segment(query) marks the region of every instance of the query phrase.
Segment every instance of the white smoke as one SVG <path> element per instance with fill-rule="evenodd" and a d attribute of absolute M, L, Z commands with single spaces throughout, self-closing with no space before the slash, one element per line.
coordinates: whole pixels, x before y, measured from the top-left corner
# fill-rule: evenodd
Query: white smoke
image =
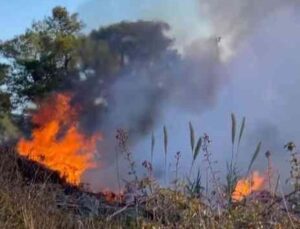
<path fill-rule="evenodd" d="M 229 59 L 239 47 L 255 30 L 266 18 L 280 10 L 287 8 L 299 6 L 299 1 L 295 0 L 223 0 L 199 0 L 200 4 L 199 11 L 200 9 L 201 14 L 209 24 L 212 34 L 221 37 L 221 45 L 223 50 L 222 59 Z"/>

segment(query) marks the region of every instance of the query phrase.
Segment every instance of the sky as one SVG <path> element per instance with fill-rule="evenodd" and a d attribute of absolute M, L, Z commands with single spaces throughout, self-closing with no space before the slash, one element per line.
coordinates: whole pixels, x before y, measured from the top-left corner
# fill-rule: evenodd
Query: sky
<path fill-rule="evenodd" d="M 5 40 L 13 37 L 23 32 L 35 20 L 39 20 L 50 14 L 52 8 L 58 5 L 67 7 L 70 12 L 78 12 L 80 17 L 86 23 L 85 31 L 89 31 L 102 25 L 106 25 L 124 20 L 153 19 L 162 19 L 174 25 L 173 32 L 177 37 L 177 41 L 187 42 L 186 40 L 191 38 L 186 36 L 187 32 L 192 23 L 194 29 L 199 32 L 194 32 L 194 36 L 205 33 L 206 28 L 204 24 L 199 21 L 199 14 L 197 6 L 197 1 L 193 0 L 180 1 L 176 0 L 167 0 L 163 1 L 157 0 L 146 0 L 142 1 L 138 0 L 97 0 L 95 1 L 89 0 L 12 0 L 10 1 L 2 1 L 0 4 L 0 40 Z M 180 18 L 174 17 L 174 4 L 176 4 L 177 11 L 176 15 Z M 189 14 L 189 17 L 184 16 Z"/>
<path fill-rule="evenodd" d="M 33 20 L 43 19 L 45 16 L 50 14 L 53 7 L 60 5 L 67 7 L 71 11 L 76 11 L 81 3 L 82 4 L 85 0 L 12 0 L 6 1 L 2 0 L 0 4 L 0 40 L 10 39 L 19 34 L 24 32 L 26 28 L 30 26 Z"/>
<path fill-rule="evenodd" d="M 205 22 L 201 17 L 199 9 L 199 4 L 198 0 L 163 0 L 165 1 L 157 0 L 124 0 L 120 1 L 116 0 L 90 0 L 83 4 L 79 8 L 79 12 L 82 17 L 87 23 L 87 29 L 96 28 L 100 25 L 106 25 L 124 20 L 137 20 L 141 19 L 148 20 L 162 20 L 172 25 L 172 35 L 176 36 L 177 42 L 180 43 L 187 43 L 192 39 L 200 35 L 204 35 L 209 32 Z M 188 34 L 191 28 L 194 30 L 192 34 Z"/>
<path fill-rule="evenodd" d="M 234 55 L 227 59 L 222 64 L 228 78 L 218 93 L 214 106 L 210 107 L 206 112 L 199 114 L 192 112 L 182 112 L 182 109 L 171 107 L 164 112 L 164 117 L 157 125 L 156 133 L 159 139 L 162 135 L 161 128 L 165 123 L 175 135 L 170 136 L 171 151 L 181 150 L 183 152 L 189 151 L 188 128 L 188 121 L 193 121 L 198 134 L 209 133 L 213 140 L 213 149 L 216 154 L 216 159 L 222 162 L 226 161 L 230 156 L 230 113 L 234 111 L 240 121 L 243 115 L 247 117 L 245 136 L 242 160 L 246 163 L 254 150 L 258 141 L 263 141 L 263 151 L 271 149 L 278 164 L 287 164 L 288 158 L 284 153 L 283 146 L 286 142 L 292 140 L 300 143 L 300 128 L 299 124 L 300 110 L 298 103 L 300 96 L 300 60 L 299 56 L 300 44 L 300 17 L 298 13 L 299 5 L 296 0 L 232 0 L 229 5 L 228 0 L 143 0 L 12 0 L 0 2 L 0 40 L 8 39 L 24 31 L 33 21 L 50 14 L 52 8 L 57 5 L 65 6 L 72 12 L 79 12 L 80 16 L 86 24 L 86 32 L 94 28 L 123 20 L 149 19 L 154 20 L 166 20 L 173 28 L 171 35 L 176 37 L 178 46 L 183 48 L 193 42 L 211 36 L 222 36 L 221 50 L 230 50 Z M 266 164 L 262 153 L 256 166 L 263 168 Z M 141 151 L 149 146 L 149 141 L 143 141 L 137 148 Z M 161 155 L 156 155 L 158 162 Z"/>

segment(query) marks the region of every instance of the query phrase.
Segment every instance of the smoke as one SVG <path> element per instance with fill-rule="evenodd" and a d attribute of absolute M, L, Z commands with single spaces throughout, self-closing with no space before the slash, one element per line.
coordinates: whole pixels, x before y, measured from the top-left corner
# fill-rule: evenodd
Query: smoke
<path fill-rule="evenodd" d="M 82 114 L 82 127 L 86 132 L 101 131 L 104 135 L 104 140 L 100 145 L 100 161 L 105 161 L 106 169 L 101 168 L 101 171 L 90 171 L 84 180 L 95 185 L 101 185 L 105 184 L 111 188 L 117 184 L 116 180 L 112 178 L 110 180 L 104 179 L 110 175 L 115 174 L 116 142 L 115 136 L 116 130 L 120 128 L 128 130 L 130 135 L 130 146 L 135 147 L 139 142 L 144 142 L 146 137 L 161 123 L 164 112 L 174 107 L 180 108 L 186 112 L 196 113 L 200 114 L 214 106 L 216 100 L 216 96 L 222 81 L 226 79 L 219 56 L 218 40 L 215 38 L 201 38 L 184 49 L 184 55 L 176 52 L 176 50 L 167 50 L 162 57 L 154 61 L 150 64 L 134 63 L 133 67 L 121 72 L 114 78 L 117 78 L 104 88 L 107 92 L 105 96 L 101 95 L 101 91 L 95 94 L 95 102 L 101 97 L 103 102 L 95 104 L 96 108 L 87 107 Z M 80 90 L 78 94 L 75 98 L 80 98 L 76 102 L 90 100 L 92 91 L 97 91 L 98 84 L 95 82 L 84 90 Z M 127 170 L 127 162 L 122 161 L 119 168 L 123 171 Z M 146 156 L 145 151 L 138 154 Z M 100 113 L 96 111 L 98 106 Z M 104 103 L 106 108 L 102 109 Z"/>
<path fill-rule="evenodd" d="M 299 59 L 297 53 L 299 48 L 300 32 L 299 23 L 300 19 L 297 13 L 299 9 L 299 3 L 288 1 L 281 1 L 279 2 L 274 2 L 276 7 L 270 5 L 269 15 L 260 18 L 259 14 L 253 14 L 251 18 L 246 12 L 244 17 L 241 16 L 236 20 L 248 22 L 243 24 L 252 25 L 250 28 L 244 27 L 242 31 L 238 26 L 238 41 L 232 50 L 234 50 L 234 54 L 231 58 L 228 65 L 230 78 L 229 86 L 224 89 L 227 97 L 219 100 L 220 102 L 213 112 L 220 112 L 220 114 L 225 115 L 221 108 L 226 110 L 227 114 L 232 111 L 236 112 L 239 116 L 246 115 L 248 121 L 246 127 L 246 133 L 241 151 L 241 167 L 247 166 L 258 142 L 262 140 L 262 148 L 260 155 L 255 164 L 258 169 L 265 170 L 267 162 L 264 154 L 267 150 L 271 151 L 274 169 L 279 170 L 282 177 L 287 178 L 290 167 L 289 162 L 289 154 L 282 148 L 290 139 L 299 145 L 299 121 L 298 119 L 300 110 L 295 100 L 299 95 L 298 84 L 299 86 Z M 221 145 L 218 150 L 222 151 Z"/>
<path fill-rule="evenodd" d="M 134 148 L 138 143 L 146 141 L 145 137 L 147 137 L 160 125 L 165 111 L 171 108 L 176 107 L 188 112 L 201 114 L 209 108 L 214 106 L 216 100 L 216 96 L 222 81 L 221 75 L 225 77 L 219 58 L 218 45 L 216 38 L 211 38 L 199 40 L 185 49 L 185 55 L 167 55 L 155 62 L 149 67 L 141 64 L 134 67 L 133 71 L 126 71 L 117 76 L 118 79 L 105 89 L 110 92 L 106 98 L 107 104 L 106 111 L 102 112 L 100 116 L 96 117 L 94 112 L 83 112 L 83 120 L 89 120 L 84 126 L 84 129 L 100 131 L 105 135 L 104 140 L 100 146 L 100 151 L 104 153 L 99 157 L 99 161 L 104 160 L 107 167 L 105 173 L 101 167 L 101 172 L 97 171 L 91 172 L 86 176 L 87 181 L 91 180 L 93 184 L 97 183 L 95 178 L 99 178 L 99 174 L 105 174 L 104 178 L 111 174 L 115 174 L 115 157 L 117 143 L 115 138 L 116 130 L 120 128 L 127 130 L 130 135 L 130 147 Z M 142 156 L 141 160 L 148 158 L 146 152 L 146 148 L 138 154 Z M 80 91 L 80 97 L 89 96 L 88 90 L 84 92 Z M 127 162 L 121 162 L 122 170 L 127 170 Z M 114 178 L 107 186 L 111 187 L 116 183 Z M 102 179 L 99 180 L 99 185 L 103 185 Z"/>
<path fill-rule="evenodd" d="M 165 58 L 161 64 L 170 66 L 166 77 L 157 77 L 159 81 L 154 83 L 150 80 L 152 74 L 141 67 L 134 73 L 125 75 L 115 82 L 109 89 L 113 103 L 109 105 L 109 111 L 102 118 L 102 123 L 98 125 L 107 134 L 107 138 L 113 138 L 115 129 L 122 127 L 132 130 L 136 150 L 140 152 L 138 158 L 145 159 L 145 149 L 149 148 L 149 140 L 143 138 L 153 130 L 157 133 L 165 123 L 170 127 L 173 138 L 171 150 L 188 151 L 187 131 L 181 127 L 191 120 L 204 131 L 210 131 L 215 145 L 213 149 L 220 153 L 215 156 L 223 163 L 231 155 L 223 151 L 228 146 L 230 129 L 228 115 L 235 111 L 239 116 L 246 115 L 248 119 L 245 138 L 249 138 L 244 144 L 243 165 L 247 164 L 258 141 L 263 141 L 263 151 L 270 150 L 274 152 L 275 159 L 282 160 L 286 155 L 282 154 L 282 144 L 290 137 L 300 137 L 297 133 L 297 118 L 300 112 L 293 98 L 299 97 L 298 87 L 291 82 L 298 82 L 299 62 L 296 49 L 291 46 L 299 44 L 300 32 L 298 24 L 300 20 L 296 13 L 300 3 L 296 0 L 221 0 L 175 1 L 169 2 L 145 1 L 143 8 L 137 1 L 131 0 L 118 4 L 106 5 L 101 1 L 92 1 L 80 9 L 86 24 L 91 28 L 121 20 L 134 20 L 141 19 L 166 21 L 174 29 L 168 34 L 175 37 L 175 46 L 180 52 L 179 59 Z M 112 16 L 100 17 L 103 10 L 111 12 Z M 161 165 L 159 154 L 154 160 L 157 167 Z M 105 148 L 112 152 L 112 142 Z M 188 165 L 191 158 L 187 156 L 184 160 Z M 156 148 L 162 148 L 162 143 L 158 142 Z M 260 162 L 257 166 L 262 168 L 264 163 Z M 183 3 L 193 7 L 182 7 Z M 87 178 L 94 180 L 96 175 Z M 183 171 L 189 166 L 183 166 Z M 264 160 L 262 154 L 260 160 Z"/>
<path fill-rule="evenodd" d="M 223 53 L 223 58 L 226 59 L 232 56 L 239 47 L 256 29 L 264 20 L 277 11 L 287 8 L 299 6 L 299 2 L 296 0 L 266 0 L 262 1 L 258 0 L 233 0 L 229 1 L 223 0 L 200 0 L 200 12 L 207 20 L 210 25 L 211 30 L 213 34 L 216 34 L 222 37 Z"/>

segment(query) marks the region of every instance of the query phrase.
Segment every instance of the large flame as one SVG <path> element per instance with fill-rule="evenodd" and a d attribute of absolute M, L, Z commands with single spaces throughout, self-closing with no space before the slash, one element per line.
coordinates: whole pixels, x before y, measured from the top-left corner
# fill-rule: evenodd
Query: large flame
<path fill-rule="evenodd" d="M 265 182 L 265 177 L 259 174 L 259 172 L 255 171 L 247 178 L 242 179 L 238 181 L 236 186 L 235 190 L 232 195 L 232 199 L 235 201 L 240 201 L 244 199 L 244 198 L 248 196 L 252 193 L 256 191 L 259 191 L 263 189 Z"/>
<path fill-rule="evenodd" d="M 96 165 L 93 160 L 97 142 L 101 138 L 100 134 L 89 137 L 85 137 L 78 129 L 78 110 L 70 105 L 70 96 L 66 94 L 57 94 L 41 104 L 40 108 L 37 113 L 33 115 L 32 122 L 38 126 L 32 131 L 32 138 L 28 140 L 23 138 L 18 143 L 17 147 L 19 154 L 27 157 L 30 159 L 40 163 L 51 169 L 59 172 L 60 176 L 65 178 L 67 182 L 77 185 L 80 184 L 83 173 L 88 169 L 94 168 Z"/>

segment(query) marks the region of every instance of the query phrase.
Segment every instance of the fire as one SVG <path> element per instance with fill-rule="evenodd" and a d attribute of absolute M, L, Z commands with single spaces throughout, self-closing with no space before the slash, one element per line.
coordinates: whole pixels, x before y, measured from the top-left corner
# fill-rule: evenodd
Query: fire
<path fill-rule="evenodd" d="M 252 175 L 247 178 L 239 180 L 237 183 L 235 190 L 232 195 L 232 199 L 235 201 L 240 201 L 244 199 L 244 198 L 248 196 L 253 192 L 262 190 L 264 186 L 265 182 L 265 177 L 259 174 L 259 172 L 255 171 Z"/>
<path fill-rule="evenodd" d="M 66 94 L 57 94 L 42 103 L 39 110 L 32 118 L 32 122 L 37 126 L 32 133 L 32 138 L 28 140 L 24 138 L 20 139 L 17 146 L 17 149 L 20 155 L 25 156 L 32 160 L 40 163 L 48 168 L 59 172 L 60 176 L 65 178 L 67 182 L 77 185 L 80 184 L 83 173 L 87 170 L 95 167 L 96 165 L 93 160 L 97 142 L 102 139 L 100 134 L 96 134 L 90 137 L 84 136 L 78 129 L 78 110 L 70 104 L 71 97 Z"/>
<path fill-rule="evenodd" d="M 109 203 L 116 203 L 120 202 L 119 203 L 124 201 L 124 196 L 123 192 L 121 192 L 118 194 L 111 191 L 103 191 L 103 193 L 102 193 L 104 196 L 105 200 Z"/>

